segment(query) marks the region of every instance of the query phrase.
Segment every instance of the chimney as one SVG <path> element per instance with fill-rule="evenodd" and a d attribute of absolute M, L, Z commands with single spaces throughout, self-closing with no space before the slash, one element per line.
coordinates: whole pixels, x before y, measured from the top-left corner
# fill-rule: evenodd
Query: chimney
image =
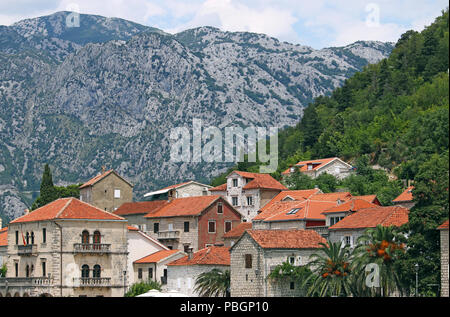
<path fill-rule="evenodd" d="M 188 256 L 188 260 L 191 260 L 193 256 L 193 248 L 188 248 L 187 251 Z"/>
<path fill-rule="evenodd" d="M 24 211 L 24 215 L 29 214 L 30 210 L 29 212 L 29 209 L 25 209 Z"/>

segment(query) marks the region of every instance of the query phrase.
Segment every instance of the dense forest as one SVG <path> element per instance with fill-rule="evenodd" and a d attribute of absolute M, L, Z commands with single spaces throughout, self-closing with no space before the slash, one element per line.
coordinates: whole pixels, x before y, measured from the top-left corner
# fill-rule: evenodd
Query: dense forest
<path fill-rule="evenodd" d="M 399 263 L 404 282 L 412 287 L 415 282 L 414 264 L 419 263 L 420 289 L 422 294 L 429 295 L 437 294 L 436 285 L 440 284 L 439 233 L 436 229 L 449 215 L 448 194 L 449 172 L 449 13 L 447 8 L 433 23 L 421 32 L 409 31 L 403 34 L 389 57 L 376 64 L 370 65 L 349 79 L 329 96 L 319 97 L 305 109 L 303 119 L 294 127 L 288 128 L 278 133 L 279 147 L 279 169 L 271 175 L 280 180 L 282 171 L 302 160 L 323 158 L 337 156 L 352 163 L 357 169 L 357 174 L 341 182 L 328 175 L 315 180 L 297 174 L 292 183 L 291 189 L 310 188 L 316 184 L 325 192 L 345 188 L 357 195 L 376 194 L 385 206 L 405 188 L 407 179 L 415 184 L 413 194 L 417 203 L 410 213 L 410 220 L 403 230 L 409 234 L 408 251 Z M 240 162 L 231 169 L 258 172 L 259 163 Z M 223 183 L 228 172 L 212 180 L 212 186 Z M 383 169 L 373 170 L 374 164 Z"/>

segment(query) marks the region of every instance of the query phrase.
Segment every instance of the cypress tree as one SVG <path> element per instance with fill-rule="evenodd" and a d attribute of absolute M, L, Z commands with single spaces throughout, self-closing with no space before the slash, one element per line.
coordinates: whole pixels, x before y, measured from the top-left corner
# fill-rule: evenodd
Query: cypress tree
<path fill-rule="evenodd" d="M 53 201 L 58 198 L 57 191 L 53 183 L 52 176 L 50 168 L 48 164 L 45 164 L 44 170 L 40 187 L 40 195 L 33 204 L 32 206 L 32 210 L 43 206 Z"/>

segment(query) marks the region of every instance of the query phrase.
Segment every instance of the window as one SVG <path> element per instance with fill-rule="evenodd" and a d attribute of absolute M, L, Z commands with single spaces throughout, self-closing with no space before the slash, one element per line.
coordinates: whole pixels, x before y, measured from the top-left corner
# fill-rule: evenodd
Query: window
<path fill-rule="evenodd" d="M 173 223 L 169 223 L 168 226 L 168 231 L 173 231 Z"/>
<path fill-rule="evenodd" d="M 289 215 L 296 214 L 301 208 L 295 208 L 291 210 L 286 214 Z"/>
<path fill-rule="evenodd" d="M 46 263 L 44 260 L 41 264 L 42 270 L 42 276 L 45 277 L 46 277 Z"/>
<path fill-rule="evenodd" d="M 89 266 L 85 264 L 85 265 L 82 266 L 82 278 L 89 278 Z"/>
<path fill-rule="evenodd" d="M 237 206 L 238 204 L 238 197 L 232 197 L 232 204 L 233 206 Z"/>
<path fill-rule="evenodd" d="M 15 277 L 18 277 L 18 262 L 15 262 Z"/>
<path fill-rule="evenodd" d="M 184 222 L 184 232 L 189 232 L 189 222 Z"/>
<path fill-rule="evenodd" d="M 290 289 L 293 290 L 295 289 L 295 283 L 294 282 L 290 282 Z"/>
<path fill-rule="evenodd" d="M 149 268 L 148 271 L 148 278 L 151 279 L 153 278 L 153 268 Z"/>
<path fill-rule="evenodd" d="M 100 265 L 96 264 L 95 266 L 94 264 L 93 273 L 93 277 L 96 278 L 100 278 L 101 276 L 101 269 Z"/>
<path fill-rule="evenodd" d="M 34 232 L 31 232 L 31 244 L 34 245 Z"/>
<path fill-rule="evenodd" d="M 15 231 L 15 235 L 16 245 L 20 244 L 19 243 L 19 232 L 17 231 Z"/>
<path fill-rule="evenodd" d="M 252 255 L 250 254 L 245 254 L 245 268 L 252 268 Z"/>
<path fill-rule="evenodd" d="M 247 196 L 247 205 L 249 206 L 253 206 L 253 197 L 251 196 Z"/>
<path fill-rule="evenodd" d="M 46 228 L 43 228 L 42 231 L 42 243 L 46 243 Z"/>
<path fill-rule="evenodd" d="M 29 240 L 30 236 L 29 237 L 29 232 L 26 232 L 26 244 L 28 245 L 29 244 Z"/>
<path fill-rule="evenodd" d="M 345 245 L 353 246 L 352 245 L 352 237 L 350 236 L 346 236 L 345 235 L 344 240 Z"/>
<path fill-rule="evenodd" d="M 219 202 L 218 205 L 217 213 L 220 214 L 224 213 L 223 212 L 223 206 L 222 202 Z"/>
<path fill-rule="evenodd" d="M 86 230 L 85 229 L 82 233 L 82 244 L 89 244 L 89 232 Z"/>
<path fill-rule="evenodd" d="M 308 164 L 307 166 L 307 170 L 312 170 L 313 169 L 313 165 L 312 164 Z"/>
<path fill-rule="evenodd" d="M 294 265 L 295 263 L 295 257 L 294 256 L 290 256 L 289 258 L 288 256 L 288 260 L 291 265 Z"/>
<path fill-rule="evenodd" d="M 211 220 L 209 221 L 208 222 L 208 233 L 215 233 L 216 231 L 216 224 L 215 220 Z"/>
<path fill-rule="evenodd" d="M 238 179 L 234 179 L 232 180 L 233 186 L 234 187 L 238 187 Z"/>
<path fill-rule="evenodd" d="M 93 237 L 93 243 L 99 245 L 101 242 L 101 235 L 99 231 L 95 231 Z M 97 247 L 99 246 L 94 246 L 94 248 Z"/>
<path fill-rule="evenodd" d="M 159 231 L 159 223 L 154 223 L 154 231 L 153 229 L 154 233 L 158 233 Z"/>
<path fill-rule="evenodd" d="M 143 272 L 141 267 L 140 269 L 139 267 L 138 272 L 138 279 L 142 279 L 142 272 Z"/>
<path fill-rule="evenodd" d="M 232 228 L 232 221 L 225 221 L 225 233 L 229 232 Z"/>
<path fill-rule="evenodd" d="M 30 277 L 30 269 L 29 265 L 26 265 L 26 276 L 27 278 Z"/>
<path fill-rule="evenodd" d="M 121 198 L 121 190 L 119 189 L 115 189 L 114 192 L 114 198 Z"/>
<path fill-rule="evenodd" d="M 192 287 L 192 280 L 189 276 L 187 279 L 187 285 L 188 289 L 191 289 Z"/>

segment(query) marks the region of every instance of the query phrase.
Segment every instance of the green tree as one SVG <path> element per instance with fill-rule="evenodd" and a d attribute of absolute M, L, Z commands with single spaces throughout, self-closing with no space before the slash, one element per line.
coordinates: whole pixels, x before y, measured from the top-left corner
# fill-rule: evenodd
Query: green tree
<path fill-rule="evenodd" d="M 310 285 L 307 292 L 308 296 L 316 295 L 321 297 L 338 296 L 347 296 L 351 295 L 350 275 L 352 274 L 352 255 L 348 245 L 343 246 L 341 242 L 334 243 L 329 241 L 328 244 L 320 243 L 322 247 L 318 252 L 311 255 L 312 261 L 307 264 L 313 273 L 303 282 Z"/>
<path fill-rule="evenodd" d="M 0 268 L 0 277 L 6 277 L 7 269 L 6 263 L 4 263 Z"/>
<path fill-rule="evenodd" d="M 202 273 L 196 278 L 195 285 L 195 290 L 200 296 L 205 297 L 220 297 L 229 296 L 230 284 L 230 271 L 228 270 L 222 271 L 218 269 L 212 269 L 211 271 Z"/>
<path fill-rule="evenodd" d="M 155 289 L 161 291 L 161 284 L 152 280 L 147 280 L 149 281 L 144 281 L 136 283 L 133 284 L 127 292 L 126 291 L 125 297 L 135 297 L 139 295 L 143 294 L 149 291 L 150 290 Z"/>
<path fill-rule="evenodd" d="M 57 199 L 57 192 L 55 188 L 53 183 L 52 174 L 50 168 L 48 164 L 45 164 L 41 183 L 40 188 L 40 195 L 33 204 L 31 208 L 33 210 L 43 206 Z"/>
<path fill-rule="evenodd" d="M 372 288 L 368 293 L 372 296 L 388 296 L 397 291 L 402 293 L 404 288 L 401 282 L 395 264 L 405 251 L 405 243 L 406 239 L 404 235 L 400 232 L 399 228 L 393 226 L 387 227 L 379 225 L 375 228 L 368 228 L 365 232 L 357 241 L 358 245 L 354 251 L 355 257 L 355 268 L 360 274 L 360 284 L 364 285 L 365 276 L 363 272 L 368 264 L 373 264 L 377 265 L 378 271 L 378 277 L 379 287 Z"/>
<path fill-rule="evenodd" d="M 286 261 L 281 264 L 276 266 L 270 273 L 267 277 L 268 280 L 274 283 L 279 283 L 294 282 L 300 285 L 301 289 L 298 296 L 306 296 L 309 288 L 310 284 L 306 281 L 312 273 L 308 266 L 295 266 L 290 263 Z"/>

